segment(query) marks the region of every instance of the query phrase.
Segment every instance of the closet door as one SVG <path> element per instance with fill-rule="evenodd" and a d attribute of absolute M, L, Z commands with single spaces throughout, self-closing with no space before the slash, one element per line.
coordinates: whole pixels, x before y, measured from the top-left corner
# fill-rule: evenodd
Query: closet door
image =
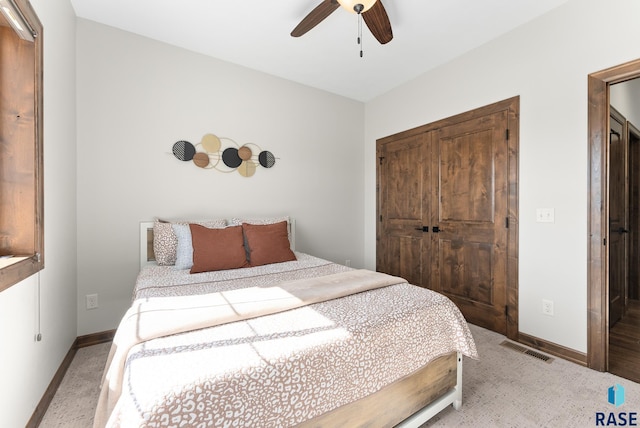
<path fill-rule="evenodd" d="M 429 287 L 450 297 L 459 307 L 469 322 L 506 335 L 508 210 L 508 118 L 506 110 L 440 128 L 432 146 L 432 163 L 436 178 L 432 180 L 434 196 L 431 203 L 432 209 L 431 228 L 432 250 L 437 268 L 433 269 Z"/>
<path fill-rule="evenodd" d="M 406 278 L 410 283 L 444 293 L 459 307 L 467 321 L 516 339 L 518 335 L 517 251 L 518 187 L 518 126 L 519 98 L 512 98 L 377 140 L 378 178 L 377 270 Z"/>
<path fill-rule="evenodd" d="M 427 147 L 428 134 L 422 133 L 417 135 L 402 137 L 394 141 L 378 146 L 378 211 L 379 217 L 377 235 L 377 270 L 393 275 L 402 277 L 414 285 L 423 285 L 423 278 L 428 275 L 428 269 L 425 263 L 431 263 L 423 241 L 424 235 L 423 226 L 428 209 L 425 204 L 424 195 L 430 193 L 429 166 Z"/>

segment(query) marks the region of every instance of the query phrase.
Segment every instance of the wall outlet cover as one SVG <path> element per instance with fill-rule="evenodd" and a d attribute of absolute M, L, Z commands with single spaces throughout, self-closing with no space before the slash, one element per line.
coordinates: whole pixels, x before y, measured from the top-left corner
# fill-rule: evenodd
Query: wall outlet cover
<path fill-rule="evenodd" d="M 86 295 L 86 309 L 94 309 L 98 308 L 98 295 L 96 294 L 89 294 L 91 295 Z"/>

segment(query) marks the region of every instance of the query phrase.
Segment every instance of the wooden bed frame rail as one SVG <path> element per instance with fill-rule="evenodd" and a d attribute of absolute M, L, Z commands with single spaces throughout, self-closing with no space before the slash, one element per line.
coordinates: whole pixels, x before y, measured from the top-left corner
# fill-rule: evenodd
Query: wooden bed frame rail
<path fill-rule="evenodd" d="M 343 426 L 356 427 L 365 427 L 369 426 L 384 427 L 418 428 L 428 420 L 451 404 L 457 411 L 462 403 L 462 357 L 460 353 L 453 352 L 438 358 L 414 373 L 399 380 L 383 388 L 376 393 L 300 424 L 299 427 L 307 428 Z"/>
<path fill-rule="evenodd" d="M 462 354 L 458 353 L 449 355 L 455 355 L 455 360 L 456 368 L 455 373 L 456 384 L 445 393 L 429 403 L 429 404 L 402 422 L 399 426 L 403 428 L 418 428 L 428 420 L 451 404 L 455 410 L 459 410 L 462 405 Z M 437 362 L 437 360 L 432 363 Z"/>

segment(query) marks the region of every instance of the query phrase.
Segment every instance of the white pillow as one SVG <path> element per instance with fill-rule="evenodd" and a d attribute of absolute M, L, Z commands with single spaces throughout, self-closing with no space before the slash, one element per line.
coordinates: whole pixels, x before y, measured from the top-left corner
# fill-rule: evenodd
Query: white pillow
<path fill-rule="evenodd" d="M 176 257 L 177 238 L 171 224 L 184 224 L 195 223 L 210 228 L 222 228 L 226 227 L 226 219 L 201 220 L 197 221 L 181 220 L 163 220 L 156 218 L 154 222 L 153 231 L 153 247 L 157 265 L 174 265 Z"/>
<path fill-rule="evenodd" d="M 193 248 L 190 228 L 188 224 L 182 224 L 172 223 L 172 227 L 177 238 L 176 259 L 174 267 L 179 270 L 190 269 L 193 264 Z"/>

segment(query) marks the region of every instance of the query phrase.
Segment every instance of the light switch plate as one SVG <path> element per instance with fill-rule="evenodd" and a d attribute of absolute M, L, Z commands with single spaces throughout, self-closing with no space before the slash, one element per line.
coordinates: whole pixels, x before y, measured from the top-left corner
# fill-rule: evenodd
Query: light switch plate
<path fill-rule="evenodd" d="M 539 208 L 537 209 L 536 210 L 536 222 L 553 223 L 554 223 L 554 216 L 555 218 L 554 209 L 552 208 Z"/>

